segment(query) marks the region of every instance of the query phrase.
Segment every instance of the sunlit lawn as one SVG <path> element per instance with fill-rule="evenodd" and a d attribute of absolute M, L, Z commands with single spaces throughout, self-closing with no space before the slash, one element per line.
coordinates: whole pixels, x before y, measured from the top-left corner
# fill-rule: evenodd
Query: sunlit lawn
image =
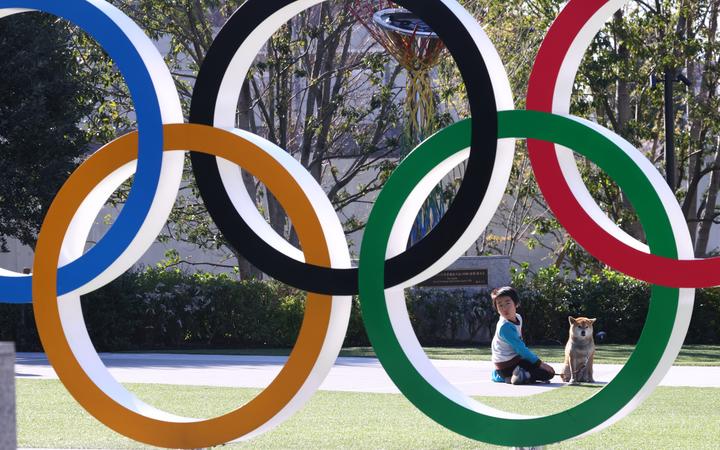
<path fill-rule="evenodd" d="M 399 394 L 386 394 L 318 392 L 302 410 L 278 428 L 259 437 L 246 444 L 232 444 L 225 448 L 275 448 L 292 449 L 341 448 L 431 449 L 444 448 L 490 448 L 450 432 L 427 418 Z M 720 441 L 720 389 L 704 388 L 672 388 L 662 387 L 657 389 L 645 403 L 628 417 L 608 429 L 579 440 L 552 446 L 548 448 L 657 449 L 717 449 Z M 19 443 L 21 447 L 86 448 L 141 448 L 138 444 L 120 436 L 106 428 L 81 409 L 57 380 L 41 380 L 19 379 L 17 383 Z M 209 417 L 229 410 L 246 401 L 259 391 L 250 389 L 136 384 L 127 386 L 144 400 L 169 411 L 197 417 Z M 597 391 L 598 386 L 572 386 L 529 397 L 511 398 L 485 398 L 481 400 L 501 409 L 530 414 L 543 414 L 564 409 L 581 401 Z"/>

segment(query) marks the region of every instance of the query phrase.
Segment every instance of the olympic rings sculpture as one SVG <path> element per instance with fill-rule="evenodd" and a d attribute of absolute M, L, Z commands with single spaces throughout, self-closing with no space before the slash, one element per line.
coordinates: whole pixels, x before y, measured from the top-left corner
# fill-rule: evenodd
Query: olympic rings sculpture
<path fill-rule="evenodd" d="M 93 36 L 114 59 L 129 87 L 139 122 L 138 131 L 119 138 L 97 151 L 70 176 L 54 200 L 40 230 L 32 276 L 0 270 L 0 302 L 32 302 L 42 344 L 60 379 L 77 401 L 103 424 L 131 438 L 152 445 L 180 448 L 207 447 L 260 434 L 285 420 L 310 398 L 334 363 L 343 341 L 350 313 L 350 295 L 359 293 L 367 332 L 383 366 L 400 390 L 429 417 L 457 433 L 492 444 L 518 446 L 542 445 L 579 436 L 604 428 L 628 414 L 657 386 L 677 356 L 690 323 L 695 288 L 720 284 L 719 259 L 695 260 L 688 229 L 674 196 L 652 164 L 626 141 L 598 125 L 568 114 L 573 80 L 583 54 L 600 27 L 627 0 L 571 0 L 552 25 L 538 53 L 529 82 L 527 110 L 514 110 L 509 82 L 496 50 L 474 18 L 453 0 L 395 0 L 424 19 L 444 41 L 465 79 L 472 118 L 456 123 L 424 141 L 398 166 L 379 196 L 367 222 L 358 269 L 352 269 L 343 230 L 322 188 L 296 160 L 272 143 L 234 127 L 235 107 L 245 75 L 265 40 L 292 16 L 324 0 L 247 0 L 229 20 L 217 36 L 199 72 L 191 104 L 190 124 L 184 124 L 179 99 L 165 62 L 141 29 L 119 10 L 102 0 L 0 0 L 0 17 L 29 10 L 41 10 L 69 20 Z M 551 209 L 575 239 L 597 258 L 629 275 L 654 283 L 647 321 L 636 349 L 620 373 L 595 396 L 568 410 L 547 417 L 527 417 L 496 410 L 463 395 L 438 373 L 423 351 L 411 327 L 402 290 L 436 274 L 462 254 L 484 230 L 501 201 L 512 167 L 515 138 L 526 138 L 538 183 Z M 214 221 L 233 246 L 263 271 L 288 284 L 309 291 L 305 315 L 296 346 L 278 377 L 251 402 L 223 416 L 202 420 L 174 416 L 142 402 L 122 387 L 108 372 L 93 347 L 82 317 L 79 297 L 110 282 L 133 265 L 156 238 L 169 214 L 181 181 L 184 151 L 189 151 L 200 192 Z M 580 176 L 571 151 L 581 153 L 607 172 L 628 195 L 637 211 L 650 245 L 644 245 L 626 234 L 604 214 L 590 196 Z M 467 171 L 455 200 L 437 227 L 414 247 L 405 249 L 413 219 L 427 196 L 443 175 L 467 158 Z M 303 251 L 294 248 L 267 225 L 241 183 L 240 166 L 262 180 L 283 204 L 297 230 Z M 90 251 L 82 253 L 92 222 L 112 192 L 134 172 L 134 179 L 128 200 L 112 228 Z"/>

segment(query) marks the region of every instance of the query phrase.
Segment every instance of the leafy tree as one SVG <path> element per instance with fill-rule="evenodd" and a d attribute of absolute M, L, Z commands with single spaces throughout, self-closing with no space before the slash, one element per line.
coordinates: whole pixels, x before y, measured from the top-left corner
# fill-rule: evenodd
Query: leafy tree
<path fill-rule="evenodd" d="M 664 173 L 665 142 L 667 133 L 674 133 L 678 166 L 674 169 L 676 185 L 672 187 L 682 207 L 694 243 L 696 256 L 706 256 L 714 251 L 708 244 L 712 226 L 718 222 L 717 192 L 720 187 L 720 149 L 717 145 L 719 112 L 717 100 L 719 74 L 717 64 L 719 47 L 717 41 L 718 0 L 658 0 L 653 2 L 633 1 L 616 13 L 594 41 L 579 71 L 573 113 L 594 119 L 635 145 Z M 644 235 L 629 202 L 620 189 L 591 164 L 584 162 L 583 169 L 591 191 L 611 218 L 633 236 L 642 239 Z M 665 130 L 663 80 L 669 80 L 674 85 L 672 130 Z M 677 83 L 682 78 L 689 86 Z"/>
<path fill-rule="evenodd" d="M 720 104 L 718 100 L 720 73 L 717 63 L 720 49 L 717 37 L 719 0 L 636 0 L 629 2 L 611 17 L 607 24 L 596 36 L 586 54 L 577 75 L 571 107 L 571 113 L 594 120 L 631 142 L 664 172 L 665 138 L 663 84 L 652 85 L 649 80 L 678 79 L 681 74 L 691 85 L 675 84 L 673 102 L 676 115 L 672 119 L 677 156 L 675 193 L 681 205 L 694 242 L 696 255 L 703 256 L 718 252 L 708 245 L 712 226 L 720 222 L 720 210 L 717 206 L 717 196 L 720 185 Z M 554 257 L 552 264 L 582 273 L 587 270 L 598 273 L 603 267 L 574 242 L 550 213 L 535 183 L 530 182 L 532 174 L 523 142 L 519 146 L 507 195 L 490 228 L 477 247 L 478 252 L 496 252 L 513 255 L 519 246 L 542 247 Z M 523 108 L 529 72 L 543 37 L 565 2 L 560 0 L 523 0 L 513 1 L 482 0 L 462 3 L 475 14 L 497 48 L 508 72 L 518 108 Z M 644 236 L 631 205 L 620 189 L 608 177 L 589 161 L 578 158 L 579 167 L 591 193 L 603 210 L 628 233 L 642 240 Z M 446 101 L 457 104 L 465 91 L 461 81 L 450 67 L 448 87 L 442 94 Z M 465 112 L 460 104 L 458 110 L 461 117 Z"/>
<path fill-rule="evenodd" d="M 536 184 L 532 180 L 532 170 L 524 141 L 519 141 L 516 145 L 515 161 L 505 196 L 490 225 L 480 237 L 471 253 L 480 254 L 501 254 L 513 257 L 521 246 L 544 248 L 545 253 L 559 253 L 566 240 L 562 230 L 549 213 Z M 460 1 L 466 9 L 472 13 L 485 31 L 500 55 L 509 78 L 516 108 L 524 108 L 526 87 L 534 59 L 546 31 L 558 13 L 561 2 L 555 1 L 525 0 L 508 2 L 495 0 Z M 465 92 L 465 85 L 450 55 L 446 55 L 438 70 L 439 100 L 451 117 L 466 118 L 470 115 Z M 523 261 L 512 259 L 519 264 Z"/>
<path fill-rule="evenodd" d="M 380 188 L 393 166 L 386 158 L 396 153 L 398 142 L 389 132 L 396 128 L 402 110 L 394 100 L 401 90 L 396 81 L 400 71 L 375 43 L 362 39 L 354 20 L 343 2 L 329 1 L 308 9 L 287 23 L 272 37 L 255 60 L 241 93 L 237 111 L 237 126 L 262 136 L 294 155 L 326 189 L 328 196 L 338 212 L 355 201 L 364 201 L 371 192 Z M 114 4 L 131 16 L 153 39 L 167 44 L 166 60 L 173 74 L 186 107 L 192 94 L 193 81 L 216 32 L 242 2 L 238 1 L 181 0 L 172 2 L 156 0 L 123 1 L 115 0 Z M 221 248 L 233 252 L 210 220 L 201 202 L 191 174 L 187 173 L 186 184 L 171 217 L 165 238 L 190 242 L 206 248 Z M 243 174 L 245 183 L 274 229 L 297 244 L 297 239 L 282 208 L 270 193 L 250 175 Z M 345 216 L 345 230 L 349 233 L 364 227 L 363 219 Z M 242 278 L 254 273 L 240 255 L 235 254 L 239 262 Z M 359 184 L 356 177 L 364 173 L 374 174 L 369 181 Z M 340 157 L 352 162 L 344 167 L 336 163 Z M 175 257 L 172 264 L 188 263 Z"/>
<path fill-rule="evenodd" d="M 33 245 L 43 218 L 57 191 L 76 165 L 80 156 L 87 151 L 89 135 L 80 125 L 92 109 L 93 101 L 89 86 L 82 75 L 82 65 L 73 57 L 71 31 L 68 25 L 44 14 L 36 13 L 15 14 L 0 21 L 0 129 L 0 247 L 7 252 L 7 237 L 14 237 L 27 245 Z"/>

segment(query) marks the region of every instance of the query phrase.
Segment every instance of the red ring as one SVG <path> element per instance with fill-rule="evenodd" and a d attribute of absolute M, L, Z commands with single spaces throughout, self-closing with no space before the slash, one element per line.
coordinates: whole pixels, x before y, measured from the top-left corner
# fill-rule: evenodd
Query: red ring
<path fill-rule="evenodd" d="M 637 250 L 618 240 L 596 223 L 586 212 L 573 194 L 563 174 L 552 143 L 528 139 L 529 156 L 538 185 L 549 206 L 559 221 L 573 238 L 593 256 L 615 269 L 628 275 L 654 284 L 671 287 L 710 287 L 720 284 L 720 257 L 703 259 L 677 260 L 653 255 Z M 608 0 L 571 0 L 554 21 L 540 47 L 528 83 L 527 110 L 551 112 L 556 85 L 562 64 L 577 35 L 598 10 L 607 4 Z"/>

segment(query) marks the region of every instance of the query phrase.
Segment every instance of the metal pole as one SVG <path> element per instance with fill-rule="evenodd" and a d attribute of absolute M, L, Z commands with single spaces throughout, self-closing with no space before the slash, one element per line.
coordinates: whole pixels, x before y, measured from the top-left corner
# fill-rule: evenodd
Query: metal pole
<path fill-rule="evenodd" d="M 15 385 L 15 350 L 14 343 L 10 342 L 0 342 L 0 449 L 14 449 L 17 447 L 16 428 L 16 408 Z"/>
<path fill-rule="evenodd" d="M 666 144 L 665 148 L 666 178 L 667 182 L 671 190 L 675 191 L 675 179 L 676 169 L 675 154 L 674 131 L 674 116 L 673 93 L 673 86 L 676 78 L 674 69 L 666 69 L 664 76 L 664 94 L 665 136 Z"/>

